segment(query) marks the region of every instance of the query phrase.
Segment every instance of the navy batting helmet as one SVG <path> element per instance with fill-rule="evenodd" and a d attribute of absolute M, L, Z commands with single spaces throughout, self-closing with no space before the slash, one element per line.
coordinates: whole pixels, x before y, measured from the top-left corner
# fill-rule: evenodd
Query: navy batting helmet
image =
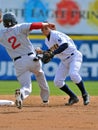
<path fill-rule="evenodd" d="M 11 12 L 7 12 L 9 13 L 5 13 L 3 16 L 3 23 L 4 27 L 11 27 L 17 24 L 16 16 Z"/>

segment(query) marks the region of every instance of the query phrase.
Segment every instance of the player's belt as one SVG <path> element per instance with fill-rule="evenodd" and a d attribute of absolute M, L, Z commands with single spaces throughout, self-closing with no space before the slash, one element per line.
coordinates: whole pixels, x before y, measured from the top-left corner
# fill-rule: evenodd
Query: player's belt
<path fill-rule="evenodd" d="M 69 59 L 73 54 L 74 56 L 74 53 L 70 53 L 72 54 L 65 59 Z"/>
<path fill-rule="evenodd" d="M 23 56 L 19 56 L 15 58 L 14 57 L 14 61 L 15 61 L 21 58 Z M 27 54 L 28 56 L 33 54 L 35 53 L 31 52 Z"/>

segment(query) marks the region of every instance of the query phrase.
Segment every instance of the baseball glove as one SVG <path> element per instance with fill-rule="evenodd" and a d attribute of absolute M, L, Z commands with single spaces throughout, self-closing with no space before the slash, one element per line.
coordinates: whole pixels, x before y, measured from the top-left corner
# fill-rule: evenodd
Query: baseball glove
<path fill-rule="evenodd" d="M 41 59 L 44 64 L 48 63 L 54 56 L 53 52 L 51 51 L 44 51 L 43 53 L 43 57 Z"/>

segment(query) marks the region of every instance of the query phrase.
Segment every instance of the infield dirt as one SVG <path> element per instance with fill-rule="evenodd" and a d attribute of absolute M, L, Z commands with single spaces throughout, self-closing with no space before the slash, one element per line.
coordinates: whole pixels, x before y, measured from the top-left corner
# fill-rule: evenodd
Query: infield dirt
<path fill-rule="evenodd" d="M 65 106 L 64 104 L 67 102 L 68 98 L 67 96 L 50 96 L 50 102 L 48 106 L 43 106 L 41 103 L 41 101 L 40 96 L 30 96 L 24 101 L 24 105 L 22 109 L 19 109 L 14 106 L 0 106 L 0 130 L 98 130 L 98 96 L 92 96 L 90 97 L 91 101 L 89 105 L 85 106 L 83 104 L 82 99 L 83 98 L 79 97 L 80 102 L 72 106 Z M 15 99 L 16 98 L 12 95 L 2 95 L 1 94 L 0 99 L 5 99 L 14 101 Z"/>

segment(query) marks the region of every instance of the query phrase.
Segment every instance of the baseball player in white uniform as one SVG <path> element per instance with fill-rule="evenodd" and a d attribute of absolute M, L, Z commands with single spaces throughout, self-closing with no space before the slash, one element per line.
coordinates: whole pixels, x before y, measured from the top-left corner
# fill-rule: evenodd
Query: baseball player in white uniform
<path fill-rule="evenodd" d="M 42 64 L 40 60 L 36 60 L 36 53 L 34 48 L 32 44 L 28 38 L 29 32 L 35 29 L 40 29 L 45 26 L 53 27 L 55 25 L 53 24 L 39 22 L 33 23 L 27 23 L 17 24 L 17 21 L 15 16 L 12 12 L 8 12 L 3 15 L 3 24 L 5 28 L 1 30 L 0 31 L 0 44 L 4 46 L 6 49 L 9 55 L 12 59 L 15 67 L 17 78 L 21 86 L 20 89 L 19 89 L 15 91 L 16 101 L 15 101 L 17 108 L 21 109 L 22 108 L 23 100 L 29 96 L 32 91 L 32 87 L 31 76 L 32 73 L 35 74 L 37 80 L 41 90 L 40 95 L 43 103 L 48 103 L 49 97 L 49 89 L 44 73 L 42 69 Z M 2 21 L 0 15 L 0 22 Z"/>
<path fill-rule="evenodd" d="M 57 86 L 63 91 L 68 94 L 70 98 L 69 99 L 67 104 L 65 105 L 73 105 L 73 104 L 78 102 L 79 100 L 77 96 L 70 90 L 68 86 L 65 82 L 67 75 L 69 75 L 72 81 L 77 85 L 81 92 L 83 99 L 83 104 L 86 105 L 90 103 L 89 95 L 85 89 L 85 87 L 83 83 L 82 78 L 79 73 L 80 68 L 82 63 L 82 55 L 80 51 L 78 51 L 75 45 L 75 44 L 71 38 L 65 34 L 61 32 L 54 30 L 52 30 L 47 27 L 43 27 L 42 29 L 42 33 L 46 36 L 45 43 L 49 49 L 50 50 L 52 51 L 52 55 L 57 56 L 61 61 L 55 75 L 54 82 L 56 86 Z"/>

